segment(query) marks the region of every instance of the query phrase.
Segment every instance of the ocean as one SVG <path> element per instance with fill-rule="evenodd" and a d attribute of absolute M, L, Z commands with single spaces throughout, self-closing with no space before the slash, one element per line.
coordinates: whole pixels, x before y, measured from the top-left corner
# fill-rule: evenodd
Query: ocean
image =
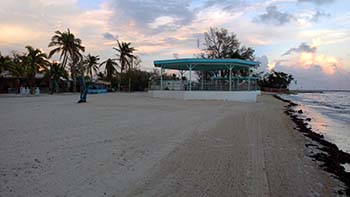
<path fill-rule="evenodd" d="M 312 119 L 309 122 L 311 128 L 314 132 L 322 134 L 324 137 L 324 139 L 337 145 L 339 149 L 343 150 L 345 152 L 350 153 L 350 92 L 325 92 L 321 93 L 300 93 L 293 95 L 283 95 L 282 97 L 300 105 L 296 107 L 298 111 L 300 108 L 303 112 L 303 116 Z"/>

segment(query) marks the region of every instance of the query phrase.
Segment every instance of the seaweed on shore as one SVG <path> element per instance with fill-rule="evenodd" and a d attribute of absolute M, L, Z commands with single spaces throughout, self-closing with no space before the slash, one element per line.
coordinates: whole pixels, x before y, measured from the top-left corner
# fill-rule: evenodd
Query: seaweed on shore
<path fill-rule="evenodd" d="M 299 105 L 289 100 L 284 99 L 274 94 L 274 97 L 288 104 L 286 107 L 285 113 L 290 116 L 292 120 L 296 125 L 296 129 L 301 132 L 308 137 L 313 141 L 317 143 L 316 145 L 312 144 L 306 144 L 306 147 L 316 146 L 321 152 L 311 154 L 311 158 L 315 160 L 320 161 L 320 167 L 324 170 L 332 174 L 337 178 L 344 183 L 346 187 L 345 190 L 345 194 L 350 197 L 350 173 L 345 171 L 345 168 L 341 165 L 346 163 L 350 163 L 350 154 L 345 152 L 341 150 L 334 144 L 325 140 L 322 135 L 314 132 L 312 130 L 308 125 L 307 121 L 309 120 L 308 118 L 304 119 L 299 117 L 300 111 L 294 110 L 294 107 Z M 340 195 L 344 191 L 339 191 Z"/>

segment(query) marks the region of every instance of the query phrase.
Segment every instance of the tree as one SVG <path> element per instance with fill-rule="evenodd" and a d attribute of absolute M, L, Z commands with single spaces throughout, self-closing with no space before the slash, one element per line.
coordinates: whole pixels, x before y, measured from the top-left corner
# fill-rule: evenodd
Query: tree
<path fill-rule="evenodd" d="M 47 59 L 47 55 L 44 53 L 39 49 L 34 49 L 34 48 L 30 46 L 26 46 L 27 51 L 28 51 L 27 55 L 22 57 L 23 58 L 22 62 L 25 66 L 26 70 L 26 75 L 29 85 L 31 87 L 31 91 L 32 95 L 34 93 L 35 81 L 35 75 L 45 70 L 47 70 L 48 61 Z"/>
<path fill-rule="evenodd" d="M 8 65 L 7 69 L 10 73 L 12 76 L 16 78 L 16 91 L 19 92 L 20 78 L 24 78 L 26 73 L 26 67 L 23 63 L 22 60 L 23 60 L 25 55 L 24 54 L 14 53 L 13 52 L 12 57 L 10 62 Z"/>
<path fill-rule="evenodd" d="M 273 69 L 270 73 L 266 73 L 262 79 L 258 82 L 260 87 L 275 88 L 284 89 L 288 88 L 290 84 L 294 79 L 292 75 L 282 72 L 278 72 L 274 70 Z"/>
<path fill-rule="evenodd" d="M 204 44 L 205 48 L 201 50 L 204 52 L 201 54 L 202 58 L 219 59 L 230 58 L 234 58 L 246 60 L 254 60 L 254 52 L 255 52 L 252 48 L 248 47 L 242 46 L 237 38 L 236 34 L 229 34 L 227 30 L 222 28 L 221 29 L 215 28 L 210 28 L 208 32 L 204 33 L 205 40 Z"/>
<path fill-rule="evenodd" d="M 248 60 L 252 61 L 255 59 L 254 54 L 255 51 L 249 47 L 241 46 L 236 34 L 229 34 L 227 30 L 222 28 L 221 29 L 215 28 L 210 28 L 208 32 L 204 33 L 204 47 L 200 56 L 201 58 L 216 59 L 225 59 L 229 58 L 236 59 Z M 195 71 L 200 80 L 205 79 L 205 80 L 215 75 L 227 76 L 230 73 L 227 70 L 212 72 L 207 72 Z"/>
<path fill-rule="evenodd" d="M 9 67 L 12 61 L 10 57 L 8 56 L 3 56 L 0 52 L 0 73 L 1 73 L 6 70 L 8 70 Z"/>
<path fill-rule="evenodd" d="M 147 71 L 142 71 L 138 69 L 130 69 L 123 73 L 126 76 L 122 78 L 124 79 L 122 82 L 122 84 L 126 85 L 127 83 L 129 86 L 129 91 L 143 91 L 148 88 L 148 83 L 152 73 L 146 72 Z"/>
<path fill-rule="evenodd" d="M 133 63 L 133 61 L 136 57 L 133 53 L 136 49 L 133 47 L 131 47 L 131 43 L 130 42 L 128 43 L 124 42 L 120 43 L 117 39 L 118 47 L 119 48 L 112 48 L 115 49 L 117 51 L 118 61 L 120 62 L 121 72 L 128 69 L 132 67 Z"/>
<path fill-rule="evenodd" d="M 142 62 L 141 58 L 139 56 L 135 56 L 135 57 L 132 62 L 132 68 L 135 69 L 140 69 Z"/>
<path fill-rule="evenodd" d="M 136 57 L 133 53 L 136 49 L 132 47 L 130 42 L 128 43 L 124 42 L 120 43 L 117 39 L 118 47 L 119 48 L 113 48 L 118 52 L 117 56 L 120 63 L 121 71 L 120 73 L 122 74 L 124 70 L 127 70 L 133 67 L 133 61 Z M 118 89 L 120 90 L 122 75 L 120 75 L 119 80 Z M 130 86 L 129 89 L 130 91 Z M 130 77 L 129 80 L 130 81 Z M 130 82 L 128 83 L 130 84 Z"/>
<path fill-rule="evenodd" d="M 2 56 L 0 53 L 0 73 L 4 71 L 8 71 L 15 79 L 15 84 L 16 92 L 18 92 L 19 91 L 20 79 L 25 77 L 26 70 L 25 67 L 22 62 L 24 54 L 13 53 L 12 56 Z"/>
<path fill-rule="evenodd" d="M 55 92 L 58 93 L 59 91 L 59 83 L 61 79 L 61 78 L 68 79 L 68 73 L 66 70 L 60 63 L 56 62 L 53 62 L 49 63 L 49 70 L 45 73 L 46 77 L 48 77 L 50 81 L 50 85 L 51 93 Z M 53 81 L 53 86 L 55 87 L 52 87 L 52 83 Z"/>
<path fill-rule="evenodd" d="M 51 50 L 49 54 L 49 58 L 51 58 L 54 54 L 59 53 L 60 53 L 60 57 L 58 58 L 62 61 L 61 65 L 65 68 L 70 60 L 71 74 L 73 81 L 73 92 L 76 92 L 76 87 L 77 67 L 76 69 L 77 64 L 81 61 L 82 57 L 81 53 L 85 51 L 85 47 L 81 45 L 83 44 L 82 43 L 81 39 L 75 37 L 75 35 L 71 33 L 69 29 L 65 32 L 56 31 L 54 36 L 51 39 L 51 41 L 48 46 L 51 47 L 57 47 L 52 50 Z"/>
<path fill-rule="evenodd" d="M 105 70 L 107 82 L 108 81 L 112 83 L 113 76 L 118 73 L 117 71 L 117 67 L 119 67 L 118 63 L 114 61 L 116 60 L 114 59 L 108 58 L 110 59 L 108 59 L 100 64 L 100 66 L 105 65 Z"/>
<path fill-rule="evenodd" d="M 89 55 L 85 56 L 84 65 L 85 63 L 86 71 L 88 73 L 86 73 L 92 80 L 93 76 L 93 71 L 96 74 L 98 72 L 99 68 L 99 64 L 98 62 L 100 59 L 98 55 L 96 56 L 95 56 L 88 54 Z"/>
<path fill-rule="evenodd" d="M 105 76 L 104 73 L 100 72 L 98 72 L 97 75 L 98 80 L 105 80 Z"/>

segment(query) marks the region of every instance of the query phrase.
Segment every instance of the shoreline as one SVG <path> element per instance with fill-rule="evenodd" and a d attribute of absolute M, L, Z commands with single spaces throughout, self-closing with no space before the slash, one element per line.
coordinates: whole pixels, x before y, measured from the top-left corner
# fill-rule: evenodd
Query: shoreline
<path fill-rule="evenodd" d="M 275 98 L 284 102 L 288 104 L 286 107 L 285 112 L 291 119 L 296 125 L 295 131 L 296 130 L 300 132 L 305 136 L 311 139 L 313 143 L 309 143 L 305 144 L 306 148 L 310 149 L 309 156 L 315 160 L 321 162 L 319 165 L 322 169 L 336 176 L 337 179 L 344 183 L 346 187 L 344 191 L 338 191 L 339 194 L 343 194 L 350 195 L 350 173 L 345 171 L 343 164 L 350 163 L 350 154 L 343 151 L 338 148 L 335 144 L 324 139 L 323 135 L 315 132 L 309 126 L 308 122 L 309 118 L 302 118 L 297 114 L 301 114 L 304 112 L 301 110 L 297 111 L 292 108 L 299 105 L 290 100 L 284 99 L 277 95 L 274 95 Z M 315 154 L 315 150 L 310 148 L 311 146 L 318 150 L 316 152 Z"/>

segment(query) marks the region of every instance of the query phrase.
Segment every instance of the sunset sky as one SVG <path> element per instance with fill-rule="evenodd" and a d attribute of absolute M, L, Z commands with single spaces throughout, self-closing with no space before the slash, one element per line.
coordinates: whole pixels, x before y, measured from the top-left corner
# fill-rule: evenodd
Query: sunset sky
<path fill-rule="evenodd" d="M 201 40 L 199 47 L 203 47 L 203 34 L 211 27 L 225 28 L 236 34 L 243 45 L 256 49 L 256 60 L 262 63 L 260 70 L 274 69 L 294 74 L 298 84 L 293 84 L 293 88 L 316 89 L 350 89 L 350 0 L 344 0 L 197 0 L 189 1 L 181 0 L 177 1 L 165 0 L 0 0 L 0 50 L 2 54 L 9 54 L 12 50 L 25 51 L 24 47 L 28 45 L 48 51 L 47 46 L 55 30 L 65 31 L 68 27 L 77 37 L 81 38 L 86 49 L 86 54 L 100 55 L 101 59 L 115 57 L 115 51 L 111 48 L 116 45 L 115 39 L 132 43 L 143 62 L 143 69 L 151 70 L 153 67 L 152 60 L 173 58 L 175 53 L 181 58 L 192 57 L 200 52 L 198 48 L 197 39 Z"/>

